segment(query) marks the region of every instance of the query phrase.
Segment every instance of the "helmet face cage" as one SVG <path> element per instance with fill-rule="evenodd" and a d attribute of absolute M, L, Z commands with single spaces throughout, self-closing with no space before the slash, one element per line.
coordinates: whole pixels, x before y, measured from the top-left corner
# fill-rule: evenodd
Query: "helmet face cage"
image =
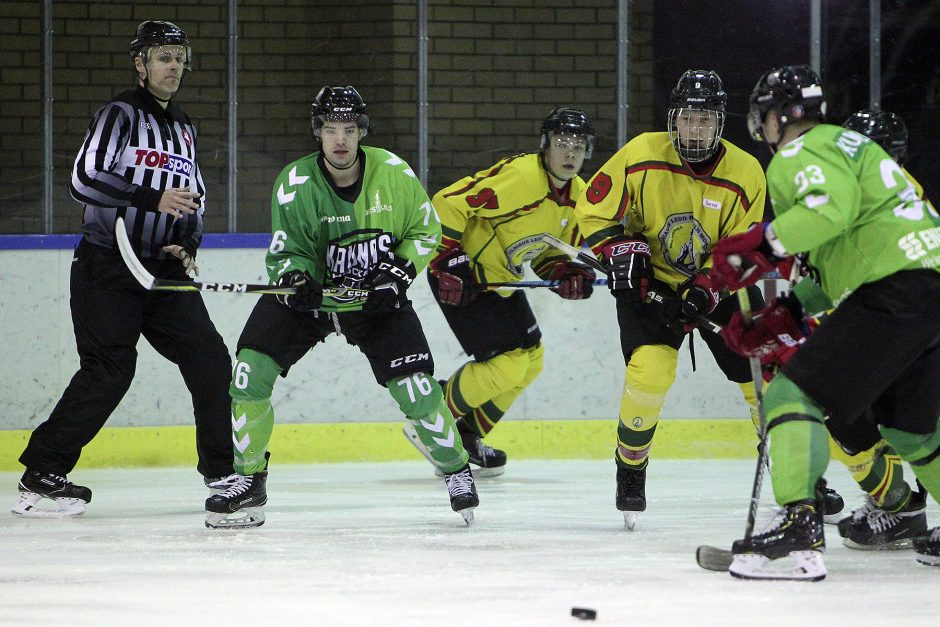
<path fill-rule="evenodd" d="M 671 106 L 667 113 L 667 128 L 674 147 L 681 158 L 692 163 L 704 161 L 713 156 L 719 148 L 725 120 L 725 106 L 727 102 L 727 94 L 723 89 L 720 77 L 714 71 L 700 70 L 687 70 L 679 79 L 671 94 L 670 102 Z"/>
<path fill-rule="evenodd" d="M 896 114 L 889 112 L 874 112 L 866 108 L 853 114 L 843 123 L 843 127 L 850 129 L 865 135 L 880 145 L 896 162 L 903 165 L 907 157 L 908 132 L 902 118 Z"/>
<path fill-rule="evenodd" d="M 320 130 L 325 122 L 355 122 L 361 132 L 361 137 L 365 137 L 369 128 L 369 122 L 366 105 L 354 86 L 339 87 L 323 86 L 311 105 L 311 124 L 315 138 L 320 139 Z"/>
<path fill-rule="evenodd" d="M 192 53 L 189 40 L 185 32 L 173 23 L 166 21 L 146 21 L 139 24 L 135 36 L 130 45 L 130 55 L 132 59 L 140 57 L 144 65 L 148 63 L 150 49 L 163 46 L 179 46 L 183 48 L 185 55 L 185 60 L 183 64 L 184 71 L 192 71 Z"/>
<path fill-rule="evenodd" d="M 760 142 L 767 142 L 762 130 L 763 122 L 768 112 L 773 110 L 780 115 L 781 134 L 785 126 L 803 119 L 814 118 L 821 121 L 825 117 L 826 105 L 820 78 L 808 65 L 798 65 L 778 68 L 765 73 L 755 86 L 749 99 L 748 127 L 753 140 Z"/>
<path fill-rule="evenodd" d="M 593 152 L 595 131 L 586 113 L 582 110 L 566 107 L 557 107 L 543 120 L 540 130 L 540 150 L 543 154 L 550 146 L 554 136 L 565 134 L 582 137 L 585 141 L 585 159 L 590 159 Z"/>

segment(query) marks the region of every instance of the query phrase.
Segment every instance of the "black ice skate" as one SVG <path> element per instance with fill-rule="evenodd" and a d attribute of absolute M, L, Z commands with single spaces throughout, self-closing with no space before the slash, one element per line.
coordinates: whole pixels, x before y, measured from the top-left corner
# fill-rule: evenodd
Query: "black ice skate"
<path fill-rule="evenodd" d="M 626 529 L 632 531 L 635 527 L 638 513 L 646 510 L 645 484 L 646 474 L 646 467 L 639 470 L 635 470 L 618 465 L 617 474 L 616 506 L 619 511 L 623 512 Z"/>
<path fill-rule="evenodd" d="M 912 492 L 907 504 L 899 512 L 889 512 L 874 506 L 873 500 L 869 498 L 866 503 L 849 517 L 849 524 L 845 525 L 844 545 L 850 548 L 864 550 L 884 550 L 905 549 L 911 547 L 913 538 L 927 535 L 926 504 L 926 494 L 919 492 Z M 856 519 L 856 514 L 861 510 L 867 512 Z"/>
<path fill-rule="evenodd" d="M 506 452 L 496 449 L 484 444 L 484 440 L 468 427 L 462 417 L 456 422 L 464 448 L 468 454 L 470 463 L 475 466 L 475 474 L 479 477 L 491 477 L 498 476 L 504 473 L 507 460 Z"/>
<path fill-rule="evenodd" d="M 913 545 L 916 561 L 922 564 L 933 566 L 940 566 L 940 527 L 936 527 L 928 532 L 930 534 L 913 539 Z"/>
<path fill-rule="evenodd" d="M 85 505 L 91 501 L 92 493 L 89 488 L 71 483 L 65 476 L 52 473 L 45 473 L 27 469 L 18 484 L 19 492 L 18 500 L 11 510 L 13 514 L 25 517 L 40 518 L 60 518 L 81 516 L 85 511 Z M 55 502 L 55 509 L 42 508 L 38 506 L 42 498 Z"/>
<path fill-rule="evenodd" d="M 479 505 L 479 500 L 470 466 L 466 464 L 462 469 L 452 473 L 444 473 L 444 479 L 449 495 L 452 509 L 463 517 L 468 526 L 472 524 L 474 519 L 473 509 Z"/>
<path fill-rule="evenodd" d="M 265 521 L 264 513 L 262 507 L 267 502 L 266 487 L 267 470 L 249 476 L 236 475 L 230 486 L 217 494 L 211 496 L 206 500 L 205 507 L 207 513 L 205 523 L 206 527 L 216 529 L 227 529 L 248 528 L 261 526 Z"/>
<path fill-rule="evenodd" d="M 789 504 L 783 508 L 765 531 L 746 540 L 735 541 L 732 547 L 733 559 L 729 572 L 735 577 L 745 579 L 757 579 L 819 581 L 827 576 L 822 557 L 825 546 L 822 516 L 814 500 L 809 499 Z M 789 556 L 793 561 L 780 560 Z"/>

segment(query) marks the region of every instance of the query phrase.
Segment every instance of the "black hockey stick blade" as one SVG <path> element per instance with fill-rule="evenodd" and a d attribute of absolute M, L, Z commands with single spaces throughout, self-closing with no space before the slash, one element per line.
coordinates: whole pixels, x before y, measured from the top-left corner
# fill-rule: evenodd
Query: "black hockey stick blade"
<path fill-rule="evenodd" d="M 696 561 L 701 568 L 708 570 L 723 572 L 727 572 L 732 564 L 733 558 L 732 552 L 728 550 L 706 545 L 700 545 L 696 551 Z"/>
<path fill-rule="evenodd" d="M 572 245 L 565 242 L 550 234 L 544 233 L 540 236 L 541 241 L 564 253 L 573 261 L 579 261 L 606 275 L 608 274 L 608 269 L 597 259 L 592 255 L 585 252 Z"/>
<path fill-rule="evenodd" d="M 293 287 L 281 287 L 264 284 L 236 283 L 232 282 L 201 282 L 155 278 L 144 266 L 136 256 L 126 232 L 123 219 L 118 217 L 115 224 L 115 237 L 121 256 L 133 276 L 147 290 L 158 291 L 209 292 L 255 294 L 293 294 L 297 290 Z M 322 289 L 325 297 L 362 298 L 368 296 L 370 290 L 360 288 L 328 287 Z"/>
<path fill-rule="evenodd" d="M 555 288 L 559 287 L 561 281 L 555 280 L 522 280 L 520 281 L 495 282 L 479 285 L 479 289 L 486 290 L 493 290 L 505 288 Z M 591 284 L 595 286 L 606 286 L 609 280 L 605 279 L 596 279 Z"/>

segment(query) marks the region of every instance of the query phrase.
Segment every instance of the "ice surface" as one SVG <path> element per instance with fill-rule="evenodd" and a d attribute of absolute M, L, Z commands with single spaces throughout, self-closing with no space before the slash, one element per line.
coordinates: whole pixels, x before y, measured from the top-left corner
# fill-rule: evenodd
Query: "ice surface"
<path fill-rule="evenodd" d="M 693 557 L 697 544 L 727 546 L 743 532 L 753 471 L 753 461 L 651 461 L 647 490 L 650 505 L 633 533 L 624 531 L 621 514 L 615 510 L 613 461 L 511 461 L 505 476 L 477 481 L 482 502 L 471 529 L 449 508 L 446 491 L 425 461 L 277 466 L 275 454 L 268 483 L 267 523 L 249 531 L 206 530 L 202 503 L 208 492 L 192 469 L 76 470 L 69 478 L 93 489 L 95 495 L 84 517 L 72 520 L 25 520 L 0 512 L 0 625 L 408 625 L 485 627 L 574 625 L 572 606 L 597 609 L 597 625 L 847 625 L 876 624 L 937 625 L 940 570 L 915 564 L 911 552 L 861 552 L 844 548 L 834 528 L 828 526 L 827 579 L 821 583 L 746 582 L 698 568 Z M 834 462 L 826 475 L 853 508 L 860 502 L 859 492 L 844 469 Z M 18 473 L 0 473 L 0 500 L 6 510 L 13 504 Z M 927 512 L 932 525 L 940 524 L 940 508 L 931 501 Z"/>

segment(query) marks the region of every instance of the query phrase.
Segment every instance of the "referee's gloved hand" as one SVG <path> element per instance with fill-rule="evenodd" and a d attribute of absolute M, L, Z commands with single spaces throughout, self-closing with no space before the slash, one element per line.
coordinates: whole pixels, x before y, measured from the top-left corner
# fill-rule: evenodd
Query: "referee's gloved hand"
<path fill-rule="evenodd" d="M 277 283 L 278 287 L 294 287 L 296 291 L 292 294 L 278 294 L 277 298 L 279 302 L 295 310 L 307 312 L 317 310 L 322 305 L 323 297 L 323 291 L 321 286 L 307 271 L 293 270 L 282 275 Z"/>
<path fill-rule="evenodd" d="M 362 281 L 363 287 L 372 289 L 363 306 L 363 311 L 395 311 L 406 305 L 408 301 L 406 292 L 416 276 L 417 272 L 413 263 L 408 259 L 389 252 L 370 271 Z"/>

